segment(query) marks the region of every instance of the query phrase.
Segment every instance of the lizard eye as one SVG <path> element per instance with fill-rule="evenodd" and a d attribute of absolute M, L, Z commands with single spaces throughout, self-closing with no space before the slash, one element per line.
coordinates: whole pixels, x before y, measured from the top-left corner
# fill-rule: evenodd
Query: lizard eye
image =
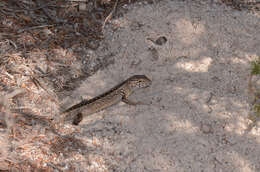
<path fill-rule="evenodd" d="M 144 81 L 140 80 L 139 82 L 138 80 L 138 86 L 141 87 L 145 87 L 149 84 Z"/>

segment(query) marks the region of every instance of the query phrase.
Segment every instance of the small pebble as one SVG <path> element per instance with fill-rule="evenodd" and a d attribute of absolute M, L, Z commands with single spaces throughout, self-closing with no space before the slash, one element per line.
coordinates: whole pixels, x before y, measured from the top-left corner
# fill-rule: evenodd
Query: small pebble
<path fill-rule="evenodd" d="M 162 45 L 166 43 L 167 42 L 167 38 L 164 36 L 162 36 L 158 38 L 155 42 L 156 44 L 161 46 Z"/>

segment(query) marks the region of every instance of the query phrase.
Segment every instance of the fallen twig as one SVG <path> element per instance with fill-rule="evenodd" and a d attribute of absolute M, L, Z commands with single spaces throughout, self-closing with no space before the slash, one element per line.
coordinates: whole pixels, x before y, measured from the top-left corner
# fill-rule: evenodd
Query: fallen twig
<path fill-rule="evenodd" d="M 15 49 L 17 49 L 17 45 L 11 40 L 7 39 L 8 43 L 9 43 L 14 46 Z"/>
<path fill-rule="evenodd" d="M 38 10 L 49 6 L 53 4 L 55 2 L 52 1 L 50 2 L 49 2 L 40 6 L 35 8 L 30 8 L 32 9 L 28 8 L 22 9 L 18 9 L 6 8 L 5 6 L 4 10 L 14 12 L 18 12 L 33 11 Z"/>
<path fill-rule="evenodd" d="M 116 0 L 116 1 L 112 10 L 108 16 L 106 18 L 103 24 L 102 28 L 102 32 L 104 32 L 104 29 L 107 22 L 111 19 L 117 8 L 118 4 L 118 1 L 120 0 Z"/>
<path fill-rule="evenodd" d="M 14 97 L 18 95 L 19 94 L 25 93 L 25 89 L 17 89 L 13 91 L 14 92 L 9 93 L 4 96 L 4 100 L 7 101 L 7 99 L 13 98 Z"/>
<path fill-rule="evenodd" d="M 58 18 L 56 18 L 49 14 L 49 12 L 44 8 L 46 7 L 41 7 L 44 5 L 41 4 L 41 0 L 36 0 L 37 5 L 42 8 L 39 9 L 42 9 L 45 15 L 52 20 L 57 23 L 60 23 L 64 22 L 64 21 Z"/>
<path fill-rule="evenodd" d="M 42 28 L 45 27 L 50 27 L 55 25 L 53 24 L 49 25 L 45 25 L 35 26 L 23 29 L 22 29 L 18 31 L 17 32 L 17 33 L 21 33 L 25 31 L 36 29 Z"/>

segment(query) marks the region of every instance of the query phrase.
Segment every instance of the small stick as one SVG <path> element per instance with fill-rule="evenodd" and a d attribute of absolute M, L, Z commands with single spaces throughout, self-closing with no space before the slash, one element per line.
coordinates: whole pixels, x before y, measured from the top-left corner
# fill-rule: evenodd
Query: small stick
<path fill-rule="evenodd" d="M 105 26 L 109 19 L 110 20 L 112 17 L 114 12 L 115 14 L 116 8 L 117 10 L 118 2 L 119 0 L 116 0 L 115 4 L 111 12 L 110 13 L 106 18 L 103 24 L 102 28 L 102 32 L 104 32 L 104 30 Z"/>
<path fill-rule="evenodd" d="M 5 8 L 4 10 L 15 12 L 19 12 L 32 11 L 38 10 L 42 8 L 44 8 L 48 6 L 52 5 L 53 1 L 49 2 L 38 7 L 30 9 L 31 8 L 27 8 L 20 10 L 18 10 L 10 8 Z"/>
<path fill-rule="evenodd" d="M 53 24 L 51 25 L 43 25 L 30 27 L 23 29 L 20 30 L 16 33 L 21 33 L 25 31 L 36 29 L 43 28 L 43 27 L 47 27 L 54 26 Z"/>

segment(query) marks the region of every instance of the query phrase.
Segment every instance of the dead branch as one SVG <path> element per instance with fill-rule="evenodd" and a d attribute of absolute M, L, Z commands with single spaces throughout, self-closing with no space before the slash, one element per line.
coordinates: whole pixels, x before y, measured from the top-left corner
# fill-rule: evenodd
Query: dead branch
<path fill-rule="evenodd" d="M 107 22 L 111 19 L 117 8 L 119 0 L 116 0 L 116 1 L 112 10 L 108 16 L 106 18 L 103 24 L 102 28 L 102 32 L 104 32 L 104 29 Z"/>

